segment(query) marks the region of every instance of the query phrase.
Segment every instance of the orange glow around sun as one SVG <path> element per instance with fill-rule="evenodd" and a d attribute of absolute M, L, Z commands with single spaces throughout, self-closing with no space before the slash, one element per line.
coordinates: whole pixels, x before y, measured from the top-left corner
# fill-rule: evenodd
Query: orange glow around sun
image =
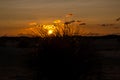
<path fill-rule="evenodd" d="M 55 28 L 55 26 L 53 25 L 43 25 L 43 28 L 48 30 L 52 29 L 53 31 Z"/>
<path fill-rule="evenodd" d="M 27 28 L 25 32 L 29 33 L 30 34 L 38 36 L 45 37 L 53 35 L 55 36 L 56 34 L 56 28 L 57 30 L 56 26 L 52 25 L 53 24 L 40 25 L 38 27 L 38 24 L 33 22 L 33 23 L 28 24 L 32 27 Z M 37 25 L 36 26 L 36 24 L 37 24 Z"/>
<path fill-rule="evenodd" d="M 43 25 L 43 28 L 47 30 L 48 32 L 47 31 L 48 35 L 49 35 L 53 34 L 56 28 L 54 25 Z"/>

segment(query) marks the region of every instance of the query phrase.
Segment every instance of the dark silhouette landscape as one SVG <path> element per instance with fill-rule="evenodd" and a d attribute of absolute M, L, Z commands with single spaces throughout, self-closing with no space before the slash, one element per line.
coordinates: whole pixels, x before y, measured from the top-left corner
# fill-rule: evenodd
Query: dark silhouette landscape
<path fill-rule="evenodd" d="M 0 80 L 64 80 L 114 80 L 119 80 L 120 78 L 120 67 L 119 63 L 120 59 L 120 36 L 118 35 L 108 35 L 106 36 L 75 36 L 69 37 L 71 36 L 59 37 L 50 37 L 46 38 L 34 37 L 0 37 Z"/>

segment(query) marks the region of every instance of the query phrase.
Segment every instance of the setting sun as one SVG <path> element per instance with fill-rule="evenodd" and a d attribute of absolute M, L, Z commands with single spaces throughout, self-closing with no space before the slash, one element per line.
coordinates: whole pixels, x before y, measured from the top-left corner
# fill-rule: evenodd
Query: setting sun
<path fill-rule="evenodd" d="M 51 35 L 53 32 L 53 30 L 48 30 L 48 35 Z"/>
<path fill-rule="evenodd" d="M 53 33 L 55 30 L 56 29 L 54 25 L 43 25 L 43 28 L 47 30 L 48 32 L 47 31 L 48 35 L 54 34 Z"/>

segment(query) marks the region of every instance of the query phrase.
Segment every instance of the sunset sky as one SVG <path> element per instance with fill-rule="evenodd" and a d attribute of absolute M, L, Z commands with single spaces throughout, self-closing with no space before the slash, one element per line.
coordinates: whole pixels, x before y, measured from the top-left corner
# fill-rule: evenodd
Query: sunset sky
<path fill-rule="evenodd" d="M 64 20 L 66 15 L 71 13 L 72 15 L 73 13 L 72 19 L 79 20 L 80 20 L 86 23 L 88 25 L 82 26 L 81 27 L 81 32 L 88 33 L 94 33 L 107 34 L 120 33 L 120 21 L 116 21 L 116 19 L 120 17 L 120 0 L 0 0 L 0 36 L 3 35 L 17 35 L 18 33 L 19 32 L 30 26 L 28 24 L 31 22 L 36 22 L 40 24 L 49 24 L 53 22 L 53 21 L 57 19 Z M 101 24 L 116 24 L 112 26 L 101 26 Z"/>

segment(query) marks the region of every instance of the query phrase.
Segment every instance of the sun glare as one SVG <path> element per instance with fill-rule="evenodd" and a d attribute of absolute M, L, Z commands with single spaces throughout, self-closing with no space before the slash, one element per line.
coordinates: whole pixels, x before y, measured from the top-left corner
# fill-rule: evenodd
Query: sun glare
<path fill-rule="evenodd" d="M 47 30 L 48 30 L 48 35 L 54 34 L 53 33 L 55 29 L 55 26 L 53 25 L 43 25 L 43 28 Z"/>
<path fill-rule="evenodd" d="M 51 35 L 53 32 L 53 30 L 48 30 L 48 35 Z"/>

